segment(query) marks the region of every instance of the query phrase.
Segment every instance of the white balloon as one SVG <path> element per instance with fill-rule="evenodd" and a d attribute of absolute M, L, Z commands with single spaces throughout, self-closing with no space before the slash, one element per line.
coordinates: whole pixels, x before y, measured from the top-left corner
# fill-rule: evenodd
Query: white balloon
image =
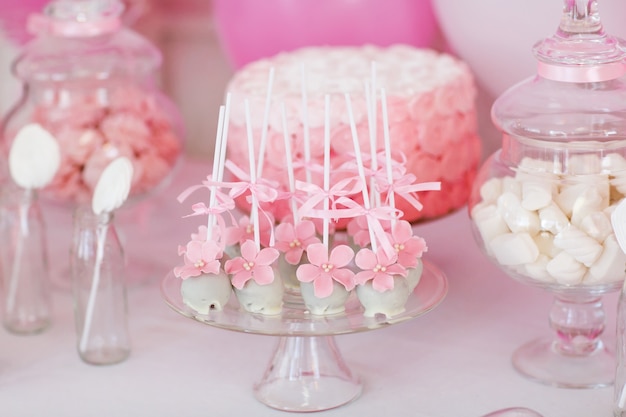
<path fill-rule="evenodd" d="M 536 73 L 536 62 L 531 49 L 536 42 L 553 35 L 558 27 L 563 8 L 563 0 L 532 0 L 514 1 L 492 0 L 432 0 L 443 33 L 453 53 L 457 55 L 470 65 L 479 83 L 483 85 L 490 94 L 497 96 L 516 83 Z M 599 0 L 598 4 L 600 16 L 606 32 L 611 35 L 626 39 L 626 0 Z"/>

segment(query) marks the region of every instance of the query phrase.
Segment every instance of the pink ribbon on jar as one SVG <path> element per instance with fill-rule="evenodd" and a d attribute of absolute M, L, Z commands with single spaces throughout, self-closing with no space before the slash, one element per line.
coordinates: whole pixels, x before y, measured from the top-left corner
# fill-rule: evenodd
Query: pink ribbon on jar
<path fill-rule="evenodd" d="M 539 61 L 538 64 L 538 75 L 544 78 L 557 81 L 577 83 L 598 82 L 606 81 L 618 78 L 626 74 L 626 63 L 621 61 L 617 62 L 608 63 L 600 65 L 554 65 Z"/>

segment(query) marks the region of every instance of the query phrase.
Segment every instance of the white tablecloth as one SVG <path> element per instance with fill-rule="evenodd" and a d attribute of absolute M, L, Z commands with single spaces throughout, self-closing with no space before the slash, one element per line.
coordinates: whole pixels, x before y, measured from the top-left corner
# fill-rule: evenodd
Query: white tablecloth
<path fill-rule="evenodd" d="M 133 346 L 131 357 L 121 364 L 101 367 L 87 365 L 78 358 L 70 291 L 58 287 L 54 293 L 54 325 L 41 335 L 17 336 L 0 329 L 0 416 L 119 417 L 142 416 L 283 416 L 291 414 L 273 410 L 256 401 L 251 390 L 254 382 L 261 377 L 275 344 L 275 337 L 243 334 L 209 327 L 178 315 L 167 307 L 158 291 L 161 278 L 179 261 L 175 248 L 186 240 L 196 220 L 180 219 L 190 208 L 175 201 L 175 197 L 185 186 L 201 181 L 209 172 L 208 164 L 186 160 L 170 186 L 152 198 L 119 214 L 116 219 L 124 237 L 134 272 L 142 262 L 151 272 L 149 281 L 129 288 L 130 324 Z M 499 408 L 518 406 L 534 408 L 546 417 L 610 417 L 612 406 L 612 388 L 581 390 L 553 388 L 524 379 L 510 365 L 511 354 L 520 344 L 550 332 L 547 319 L 552 297 L 547 293 L 521 284 L 508 277 L 482 255 L 472 237 L 465 209 L 441 219 L 417 225 L 418 233 L 427 240 L 429 248 L 425 258 L 445 272 L 449 282 L 449 294 L 435 310 L 414 320 L 379 330 L 335 337 L 345 360 L 364 382 L 364 393 L 354 402 L 322 414 L 332 416 L 477 417 Z M 54 274 L 64 273 L 71 229 L 68 211 L 52 208 L 47 211 Z M 616 293 L 604 297 L 608 318 L 606 335 L 609 345 L 614 344 Z"/>

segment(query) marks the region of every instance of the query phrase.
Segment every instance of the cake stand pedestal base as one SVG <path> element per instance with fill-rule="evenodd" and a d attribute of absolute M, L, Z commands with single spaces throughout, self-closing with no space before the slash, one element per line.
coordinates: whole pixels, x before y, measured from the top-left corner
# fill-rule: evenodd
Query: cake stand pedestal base
<path fill-rule="evenodd" d="M 277 345 L 263 377 L 254 387 L 255 396 L 259 401 L 272 408 L 284 411 L 299 412 L 312 412 L 330 409 L 341 406 L 357 398 L 362 390 L 362 385 L 359 379 L 353 375 L 343 359 L 337 347 L 333 336 L 285 336 L 279 338 Z"/>

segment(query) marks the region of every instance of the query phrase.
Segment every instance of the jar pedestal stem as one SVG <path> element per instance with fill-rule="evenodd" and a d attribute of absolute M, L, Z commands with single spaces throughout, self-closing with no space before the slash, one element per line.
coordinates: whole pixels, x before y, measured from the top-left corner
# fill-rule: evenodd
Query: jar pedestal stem
<path fill-rule="evenodd" d="M 548 385 L 566 388 L 596 388 L 609 386 L 613 383 L 615 372 L 615 359 L 613 353 L 609 351 L 600 337 L 605 327 L 605 314 L 600 296 L 572 296 L 559 294 L 555 296 L 550 315 L 550 325 L 556 333 L 555 337 L 538 339 L 528 343 L 517 349 L 512 358 L 513 364 L 517 371 L 529 378 Z"/>

